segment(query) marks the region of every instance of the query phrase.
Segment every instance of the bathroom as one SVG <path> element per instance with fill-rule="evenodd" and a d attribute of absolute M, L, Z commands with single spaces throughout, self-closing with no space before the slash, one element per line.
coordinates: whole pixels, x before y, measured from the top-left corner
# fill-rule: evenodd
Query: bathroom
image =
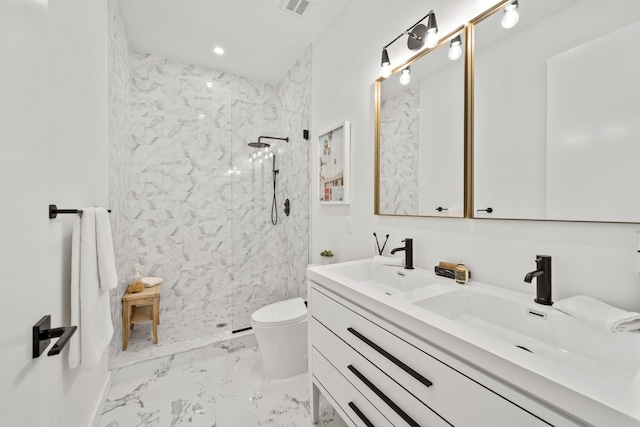
<path fill-rule="evenodd" d="M 112 80 L 113 73 L 127 73 L 126 64 L 108 56 L 125 57 L 123 36 L 114 32 L 113 2 L 76 0 L 61 2 L 3 0 L 0 7 L 1 46 L 8 57 L 0 72 L 2 82 L 0 139 L 2 143 L 1 172 L 4 196 L 2 202 L 2 269 L 5 279 L 1 318 L 7 327 L 3 338 L 0 398 L 9 426 L 84 426 L 96 423 L 107 395 L 112 357 L 106 355 L 97 367 L 83 371 L 69 369 L 63 357 L 31 358 L 30 328 L 42 315 L 51 314 L 53 327 L 69 324 L 68 282 L 72 217 L 64 214 L 54 220 L 44 217 L 44 206 L 54 203 L 63 208 L 101 206 L 110 208 L 118 266 L 120 295 L 112 294 L 112 320 L 121 325 L 119 301 L 135 263 L 151 266 L 159 253 L 135 251 L 152 244 L 160 211 L 168 220 L 188 225 L 177 234 L 186 252 L 201 243 L 214 259 L 185 258 L 175 245 L 164 242 L 174 263 L 143 272 L 181 283 L 194 293 L 162 294 L 167 316 L 195 307 L 213 315 L 203 323 L 227 333 L 247 327 L 248 314 L 261 304 L 305 294 L 305 265 L 320 262 L 320 251 L 332 249 L 335 263 L 373 257 L 373 235 L 390 235 L 387 250 L 403 245 L 401 239 L 413 238 L 415 266 L 431 268 L 439 262 L 463 260 L 476 280 L 534 295 L 536 287 L 523 281 L 524 274 L 534 269 L 536 254 L 552 254 L 555 300 L 583 293 L 625 310 L 640 311 L 640 276 L 637 272 L 637 221 L 603 222 L 447 218 L 374 215 L 375 103 L 374 83 L 380 76 L 380 48 L 432 9 L 436 12 L 441 35 L 448 34 L 497 2 L 487 1 L 403 1 L 402 6 L 387 0 L 351 0 L 340 2 L 339 13 L 286 68 L 289 88 L 254 90 L 251 101 L 232 104 L 233 94 L 220 101 L 222 116 L 212 117 L 216 107 L 209 103 L 202 119 L 194 107 L 192 132 L 199 129 L 198 121 L 227 120 L 228 135 L 213 135 L 213 141 L 229 139 L 233 153 L 248 157 L 251 152 L 247 144 L 261 135 L 292 137 L 291 143 L 274 147 L 302 151 L 277 154 L 279 225 L 263 228 L 264 235 L 243 235 L 241 231 L 215 222 L 208 224 L 210 240 L 197 243 L 188 229 L 190 209 L 215 209 L 195 193 L 190 200 L 201 205 L 187 208 L 172 200 L 159 201 L 152 189 L 175 185 L 171 191 L 181 191 L 179 182 L 168 182 L 162 173 L 174 166 L 177 178 L 186 174 L 176 165 L 166 165 L 166 156 L 198 156 L 197 151 L 184 154 L 169 151 L 144 153 L 145 140 L 127 140 L 121 127 L 111 125 L 131 118 L 140 131 L 135 137 L 148 138 L 154 126 L 154 119 L 126 109 L 131 100 L 124 97 L 136 80 Z M 315 144 L 321 132 L 345 120 L 351 123 L 351 199 L 348 205 L 317 203 Z M 247 283 L 222 280 L 218 289 L 202 288 L 176 268 L 179 262 L 192 263 L 205 282 L 215 275 L 230 273 L 237 259 L 228 243 L 236 237 L 256 238 L 238 242 L 263 253 L 276 244 L 275 250 L 252 266 L 245 263 Z M 228 212 L 207 212 L 211 219 L 251 211 L 271 225 L 270 167 L 255 183 L 268 188 L 260 206 L 228 205 Z M 131 65 L 154 78 L 154 56 L 134 55 Z M 265 268 L 273 268 L 262 294 L 246 287 Z M 282 208 L 285 197 L 293 200 L 291 215 L 301 222 L 298 229 L 289 228 Z M 235 165 L 218 167 L 213 177 L 224 183 L 245 177 L 226 175 Z M 122 330 L 117 328 L 109 352 L 121 354 Z M 397 48 L 394 66 L 415 53 Z M 215 182 L 202 175 L 202 191 L 208 194 Z M 284 136 L 285 121 L 300 129 Z M 211 82 L 224 82 L 219 72 L 210 71 Z M 152 186 L 141 186 L 141 172 L 147 173 Z M 242 126 L 245 116 L 253 118 L 251 129 Z M 225 296 L 245 305 L 216 299 Z M 210 192 L 226 197 L 224 188 Z M 303 138 L 303 129 L 310 129 L 309 140 Z M 120 44 L 106 43 L 113 36 Z"/>

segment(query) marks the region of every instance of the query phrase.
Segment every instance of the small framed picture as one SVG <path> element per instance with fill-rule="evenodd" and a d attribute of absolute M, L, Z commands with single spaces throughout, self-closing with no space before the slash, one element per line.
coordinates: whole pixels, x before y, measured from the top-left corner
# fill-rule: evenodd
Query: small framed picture
<path fill-rule="evenodd" d="M 319 200 L 321 204 L 350 204 L 350 122 L 346 121 L 320 134 L 318 142 L 319 178 Z"/>

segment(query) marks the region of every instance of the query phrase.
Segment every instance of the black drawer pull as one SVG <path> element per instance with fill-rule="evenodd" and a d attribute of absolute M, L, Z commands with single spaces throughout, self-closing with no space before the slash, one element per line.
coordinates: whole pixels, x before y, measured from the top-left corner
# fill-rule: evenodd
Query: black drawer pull
<path fill-rule="evenodd" d="M 413 377 L 427 387 L 434 385 L 431 381 L 427 379 L 398 359 L 357 331 L 350 327 L 347 330 L 382 355 L 402 369 Z"/>
<path fill-rule="evenodd" d="M 348 405 L 354 412 L 364 423 L 367 427 L 375 427 L 373 423 L 371 423 L 369 419 L 365 416 L 353 402 L 349 402 Z"/>
<path fill-rule="evenodd" d="M 379 389 L 352 365 L 348 365 L 348 369 L 355 375 L 368 387 L 382 400 L 390 407 L 406 422 L 412 427 L 419 427 L 421 426 L 417 423 L 407 414 L 390 399 Z"/>

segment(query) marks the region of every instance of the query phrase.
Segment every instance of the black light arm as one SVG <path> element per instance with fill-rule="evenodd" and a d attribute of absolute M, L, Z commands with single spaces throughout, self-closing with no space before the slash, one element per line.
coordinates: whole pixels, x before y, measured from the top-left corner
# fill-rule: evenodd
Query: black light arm
<path fill-rule="evenodd" d="M 423 17 L 414 24 L 404 31 L 385 46 L 384 45 L 384 49 L 388 48 L 389 46 L 395 42 L 404 35 L 408 35 L 413 38 L 419 39 L 419 36 L 414 35 L 411 31 L 411 30 L 423 21 L 432 14 L 434 14 L 434 10 L 431 10 Z"/>

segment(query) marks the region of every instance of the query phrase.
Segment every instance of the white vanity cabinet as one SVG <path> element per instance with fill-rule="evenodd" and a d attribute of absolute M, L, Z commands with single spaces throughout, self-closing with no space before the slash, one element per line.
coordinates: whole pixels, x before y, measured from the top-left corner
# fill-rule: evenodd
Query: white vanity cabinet
<path fill-rule="evenodd" d="M 309 304 L 311 316 L 309 321 L 311 404 L 313 422 L 317 422 L 318 390 L 322 391 L 350 426 L 455 426 L 459 427 L 504 426 L 574 426 L 579 425 L 470 366 L 454 358 L 423 340 L 388 322 L 371 312 L 310 280 L 309 285 Z M 360 411 L 353 411 L 354 404 Z"/>

